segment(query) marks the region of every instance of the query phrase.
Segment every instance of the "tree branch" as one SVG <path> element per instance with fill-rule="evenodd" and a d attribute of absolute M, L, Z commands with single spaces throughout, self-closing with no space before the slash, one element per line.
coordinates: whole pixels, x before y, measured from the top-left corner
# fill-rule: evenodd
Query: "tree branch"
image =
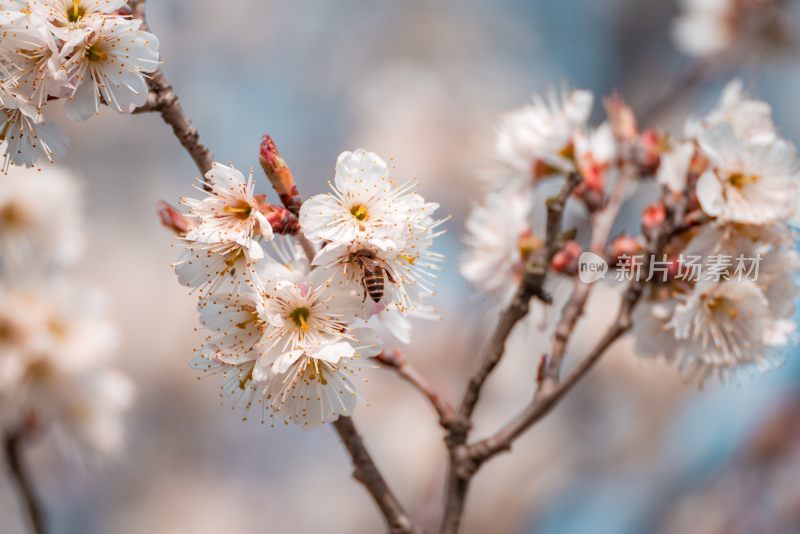
<path fill-rule="evenodd" d="M 536 252 L 527 267 L 524 278 L 510 304 L 503 312 L 482 358 L 481 365 L 470 380 L 457 414 L 461 421 L 455 426 L 463 426 L 471 417 L 485 381 L 499 362 L 504 352 L 507 339 L 517 322 L 528 313 L 530 300 L 535 296 L 549 302 L 550 298 L 544 291 L 543 286 L 550 262 L 555 254 L 563 244 L 564 238 L 561 229 L 564 208 L 567 200 L 579 182 L 581 177 L 576 173 L 569 174 L 562 188 L 557 195 L 547 200 L 547 217 L 545 245 L 540 251 Z M 455 434 L 466 433 L 464 428 L 454 429 Z"/>
<path fill-rule="evenodd" d="M 150 112 L 158 112 L 164 121 L 171 127 L 175 136 L 190 156 L 203 176 L 212 168 L 213 156 L 209 148 L 201 142 L 198 130 L 194 127 L 182 107 L 177 95 L 161 70 L 159 69 L 151 75 L 147 81 L 149 89 L 148 102 L 136 111 L 136 113 Z M 145 13 L 145 0 L 129 0 L 128 4 L 133 16 L 143 22 L 143 29 L 148 29 Z"/>
<path fill-rule="evenodd" d="M 402 506 L 389 488 L 366 448 L 363 441 L 350 417 L 341 417 L 332 423 L 352 460 L 354 478 L 366 488 L 379 508 L 386 521 L 389 532 L 401 534 L 422 532 L 419 528 L 414 525 Z"/>
<path fill-rule="evenodd" d="M 444 513 L 440 529 L 441 533 L 456 533 L 459 529 L 467 492 L 474 471 L 466 443 L 471 426 L 471 418 L 484 384 L 504 354 L 506 342 L 514 327 L 528 313 L 531 298 L 536 297 L 550 303 L 550 297 L 544 291 L 543 287 L 548 269 L 554 255 L 563 245 L 567 238 L 561 230 L 564 209 L 568 199 L 581 179 L 579 173 L 570 173 L 559 193 L 546 201 L 547 213 L 545 245 L 532 256 L 522 282 L 508 307 L 504 310 L 481 359 L 480 367 L 470 379 L 457 414 L 445 424 L 448 431 L 446 442 L 450 455 Z"/>
<path fill-rule="evenodd" d="M 392 354 L 388 354 L 384 352 L 377 356 L 375 359 L 385 366 L 395 370 L 399 376 L 409 383 L 429 400 L 439 417 L 440 423 L 444 426 L 454 415 L 454 411 L 451 405 L 438 394 L 421 373 L 408 362 L 399 351 L 395 350 Z"/>
<path fill-rule="evenodd" d="M 8 466 L 8 471 L 17 486 L 20 498 L 29 518 L 32 531 L 37 534 L 42 534 L 46 533 L 44 519 L 38 499 L 33 488 L 32 480 L 22 457 L 23 432 L 15 432 L 5 437 L 3 441 L 4 452 Z"/>

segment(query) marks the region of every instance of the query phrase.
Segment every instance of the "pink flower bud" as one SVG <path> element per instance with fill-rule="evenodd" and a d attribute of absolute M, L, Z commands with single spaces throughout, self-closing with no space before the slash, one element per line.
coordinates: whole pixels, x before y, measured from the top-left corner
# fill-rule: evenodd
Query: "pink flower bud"
<path fill-rule="evenodd" d="M 577 272 L 578 260 L 582 250 L 580 244 L 573 240 L 566 243 L 564 247 L 555 254 L 551 262 L 551 268 L 556 272 L 564 274 L 573 274 Z"/>
<path fill-rule="evenodd" d="M 616 265 L 620 257 L 623 256 L 632 257 L 642 253 L 644 249 L 644 246 L 640 239 L 636 237 L 626 235 L 622 235 L 613 240 L 609 248 L 610 263 Z"/>
<path fill-rule="evenodd" d="M 186 235 L 189 231 L 195 225 L 194 222 L 188 219 L 175 207 L 165 201 L 158 202 L 158 215 L 163 226 L 172 231 L 177 235 L 182 237 Z"/>
<path fill-rule="evenodd" d="M 647 231 L 652 230 L 660 226 L 666 219 L 666 210 L 662 202 L 657 202 L 645 208 L 642 213 L 642 227 Z"/>
<path fill-rule="evenodd" d="M 632 110 L 619 93 L 615 92 L 603 100 L 603 103 L 610 123 L 615 137 L 619 139 L 632 141 L 637 135 L 637 120 Z"/>
<path fill-rule="evenodd" d="M 296 185 L 292 172 L 281 156 L 272 138 L 268 135 L 264 135 L 260 148 L 260 155 L 259 159 L 263 170 L 285 207 L 295 214 L 298 214 L 302 201 L 298 191 Z"/>

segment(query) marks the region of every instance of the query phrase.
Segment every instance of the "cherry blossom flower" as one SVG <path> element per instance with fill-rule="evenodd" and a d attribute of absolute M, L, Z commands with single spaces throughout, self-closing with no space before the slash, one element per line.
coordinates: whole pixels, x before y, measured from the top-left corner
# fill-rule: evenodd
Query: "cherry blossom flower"
<path fill-rule="evenodd" d="M 331 186 L 333 192 L 314 196 L 305 201 L 300 212 L 300 222 L 306 236 L 311 240 L 344 243 L 357 241 L 382 246 L 403 230 L 416 213 L 430 211 L 423 198 L 413 192 L 414 184 L 410 183 L 399 186 L 389 178 L 390 167 L 375 154 L 364 150 L 342 153 L 337 160 L 334 182 Z"/>
<path fill-rule="evenodd" d="M 582 90 L 570 90 L 563 88 L 560 93 L 551 89 L 545 97 L 534 96 L 532 104 L 509 113 L 502 119 L 495 146 L 496 159 L 502 164 L 507 175 L 506 179 L 518 182 L 575 171 L 575 134 L 586 129 L 593 102 L 593 96 L 590 92 Z"/>
<path fill-rule="evenodd" d="M 519 283 L 524 272 L 525 262 L 532 252 L 543 246 L 543 242 L 533 234 L 531 226 L 531 199 L 529 195 L 512 189 L 488 194 L 482 203 L 474 208 L 466 222 L 466 233 L 465 242 L 468 249 L 461 262 L 461 274 L 483 291 L 494 294 L 504 301 L 511 296 Z"/>
<path fill-rule="evenodd" d="M 56 168 L 49 168 L 43 172 L 15 168 L 7 175 L 0 175 L 0 273 L 3 277 L 17 279 L 40 275 L 53 269 L 69 265 L 77 258 L 83 247 L 83 238 L 80 226 L 79 205 L 79 190 L 72 176 Z"/>
<path fill-rule="evenodd" d="M 148 88 L 143 74 L 153 72 L 159 67 L 158 40 L 154 35 L 140 30 L 141 20 L 103 19 L 100 24 L 92 28 L 87 37 L 81 34 L 64 44 L 62 53 L 71 55 L 63 62 L 69 81 L 74 90 L 65 106 L 66 116 L 77 122 L 84 122 L 99 112 L 101 101 L 122 113 L 130 113 L 147 102 Z"/>
<path fill-rule="evenodd" d="M 698 199 L 706 213 L 723 221 L 757 224 L 764 224 L 788 218 L 795 209 L 798 181 L 795 148 L 789 143 L 780 139 L 769 143 L 749 142 L 739 139 L 730 125 L 721 124 L 702 133 L 699 138 L 700 147 L 710 162 L 710 167 L 699 179 L 697 186 Z"/>

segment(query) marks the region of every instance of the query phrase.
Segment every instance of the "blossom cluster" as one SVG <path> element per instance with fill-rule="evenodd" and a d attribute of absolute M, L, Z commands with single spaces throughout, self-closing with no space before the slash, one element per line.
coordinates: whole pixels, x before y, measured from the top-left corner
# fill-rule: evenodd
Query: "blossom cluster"
<path fill-rule="evenodd" d="M 147 102 L 148 90 L 144 75 L 155 71 L 159 66 L 158 39 L 141 29 L 142 21 L 134 20 L 126 10 L 126 0 L 0 0 L 0 140 L 4 145 L 4 171 L 11 164 L 30 167 L 44 159 L 51 161 L 63 154 L 68 143 L 65 134 L 50 116 L 52 101 L 63 100 L 65 113 L 72 121 L 83 122 L 97 114 L 102 103 L 121 113 L 130 113 Z"/>
<path fill-rule="evenodd" d="M 409 341 L 409 316 L 434 317 L 426 298 L 433 294 L 434 273 L 442 257 L 430 250 L 440 222 L 433 217 L 438 205 L 427 202 L 414 191 L 415 183 L 397 184 L 390 178 L 390 166 L 373 153 L 360 150 L 339 155 L 330 192 L 309 198 L 299 210 L 297 224 L 283 224 L 293 214 L 266 202 L 265 195 L 256 195 L 252 171 L 247 178 L 235 168 L 216 163 L 201 182 L 204 199 L 182 198 L 185 215 L 172 214 L 171 220 L 181 220 L 181 239 L 184 251 L 174 266 L 180 283 L 198 292 L 200 320 L 208 334 L 192 365 L 205 372 L 222 374 L 224 394 L 246 410 L 257 404 L 265 415 L 310 428 L 352 413 L 359 399 L 354 381 L 367 359 L 382 352 L 382 340 L 377 329 L 388 331 L 401 341 Z M 274 159 L 274 152 L 261 156 Z"/>
<path fill-rule="evenodd" d="M 656 130 L 639 131 L 633 111 L 617 96 L 605 100 L 608 121 L 593 129 L 588 123 L 593 96 L 585 91 L 552 92 L 545 98 L 535 97 L 532 104 L 507 115 L 500 124 L 496 152 L 499 168 L 493 173 L 490 191 L 467 219 L 467 251 L 461 265 L 462 274 L 480 288 L 506 302 L 520 282 L 533 253 L 545 247 L 542 226 L 545 204 L 541 195 L 563 183 L 565 174 L 576 173 L 581 180 L 567 206 L 574 226 L 603 210 L 611 187 L 624 173 L 633 174 L 641 181 L 653 179 L 663 198 L 643 211 L 640 223 L 646 236 L 664 223 L 672 206 L 682 205 L 677 232 L 649 266 L 645 297 L 635 312 L 634 327 L 638 354 L 674 360 L 701 381 L 714 373 L 722 377 L 739 368 L 772 362 L 777 349 L 791 340 L 798 262 L 791 223 L 797 212 L 799 179 L 795 147 L 776 133 L 769 104 L 747 97 L 736 80 L 726 87 L 717 106 L 704 117 L 688 119 L 681 139 Z M 609 264 L 636 267 L 631 258 L 644 258 L 645 238 L 621 234 L 600 251 Z M 551 270 L 561 274 L 575 274 L 582 248 L 578 243 L 569 242 L 552 258 Z M 712 276 L 686 276 L 699 266 L 691 258 L 707 258 Z"/>
<path fill-rule="evenodd" d="M 792 143 L 780 137 L 772 121 L 770 105 L 745 95 L 738 80 L 726 86 L 718 105 L 705 117 L 688 119 L 682 139 L 670 139 L 665 145 L 656 179 L 669 195 L 686 197 L 689 211 L 701 213 L 708 221 L 671 240 L 668 251 L 672 256 L 705 254 L 726 257 L 760 257 L 758 279 L 739 281 L 733 277 L 734 264 L 723 265 L 721 270 L 730 275 L 692 283 L 679 278 L 654 287 L 638 310 L 636 330 L 637 346 L 641 353 L 677 360 L 702 380 L 714 373 L 723 377 L 739 367 L 757 364 L 763 367 L 775 360 L 777 349 L 790 341 L 793 330 L 794 303 L 797 296 L 796 276 L 799 266 L 792 223 L 797 211 L 800 187 L 796 149 Z"/>
<path fill-rule="evenodd" d="M 544 197 L 562 184 L 566 175 L 576 173 L 583 178 L 576 193 L 588 208 L 593 209 L 603 197 L 608 181 L 616 178 L 619 147 L 618 136 L 607 121 L 594 128 L 588 123 L 595 97 L 588 91 L 563 89 L 559 91 L 551 90 L 545 97 L 535 96 L 531 104 L 510 113 L 502 118 L 498 130 L 495 148 L 497 167 L 490 175 L 489 190 L 480 205 L 476 206 L 467 220 L 465 241 L 468 248 L 461 264 L 461 273 L 480 289 L 495 296 L 502 302 L 508 301 L 522 279 L 526 265 L 532 255 L 544 247 L 543 225 L 544 221 Z"/>
<path fill-rule="evenodd" d="M 80 192 L 71 176 L 55 168 L 42 172 L 15 168 L 9 175 L 0 175 L 0 430 L 4 435 L 23 434 L 52 429 L 59 436 L 61 445 L 76 453 L 112 453 L 121 443 L 123 426 L 121 415 L 132 400 L 133 388 L 128 379 L 109 364 L 117 344 L 117 334 L 107 315 L 104 297 L 95 289 L 83 286 L 74 280 L 68 270 L 80 256 L 83 240 L 78 212 Z"/>

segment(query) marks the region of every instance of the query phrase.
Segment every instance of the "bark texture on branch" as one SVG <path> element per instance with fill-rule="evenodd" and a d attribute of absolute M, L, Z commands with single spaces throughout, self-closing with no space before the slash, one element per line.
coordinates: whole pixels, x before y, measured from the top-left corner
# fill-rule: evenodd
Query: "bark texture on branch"
<path fill-rule="evenodd" d="M 22 432 L 16 432 L 5 437 L 3 441 L 3 447 L 9 474 L 18 488 L 18 493 L 21 500 L 21 504 L 27 515 L 32 532 L 36 534 L 44 534 L 46 531 L 44 518 L 39 501 L 33 487 L 33 483 L 22 456 L 24 441 Z"/>
<path fill-rule="evenodd" d="M 352 460 L 354 478 L 364 486 L 380 509 L 387 523 L 388 532 L 399 534 L 414 533 L 421 533 L 420 529 L 414 525 L 402 506 L 389 488 L 366 448 L 361 437 L 350 417 L 341 417 L 336 421 L 332 423 Z"/>

